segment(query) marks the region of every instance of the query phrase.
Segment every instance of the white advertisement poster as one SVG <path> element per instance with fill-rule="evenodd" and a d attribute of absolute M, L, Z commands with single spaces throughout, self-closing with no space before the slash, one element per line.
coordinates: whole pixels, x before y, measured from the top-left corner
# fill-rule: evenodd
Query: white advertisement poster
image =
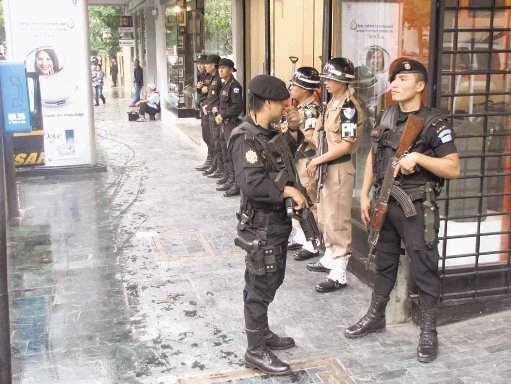
<path fill-rule="evenodd" d="M 91 164 L 91 151 L 89 95 L 91 84 L 89 72 L 89 57 L 86 30 L 87 17 L 85 0 L 55 0 L 45 1 L 23 0 L 4 0 L 9 48 L 9 59 L 25 61 L 28 74 L 38 73 L 44 132 L 44 162 L 46 166 L 62 166 Z"/>
<path fill-rule="evenodd" d="M 400 33 L 402 29 L 401 22 L 401 4 L 397 3 L 369 2 L 342 2 L 342 55 L 353 60 L 355 66 L 364 66 L 370 69 L 377 78 L 376 91 L 378 95 L 385 92 L 387 82 L 389 65 L 394 60 L 399 57 L 399 51 Z"/>

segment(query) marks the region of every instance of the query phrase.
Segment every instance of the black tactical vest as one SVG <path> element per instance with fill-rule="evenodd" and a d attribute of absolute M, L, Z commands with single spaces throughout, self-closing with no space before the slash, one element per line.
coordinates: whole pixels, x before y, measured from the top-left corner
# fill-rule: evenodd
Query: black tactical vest
<path fill-rule="evenodd" d="M 244 140 L 248 140 L 253 142 L 256 149 L 262 159 L 263 167 L 271 179 L 274 180 L 278 172 L 277 163 L 276 159 L 271 159 L 272 154 L 269 145 L 269 141 L 274 135 L 270 137 L 261 134 L 256 127 L 249 123 L 244 121 L 233 130 L 227 144 L 228 146 L 228 156 L 232 162 L 232 147 L 231 143 L 235 140 L 237 136 L 244 135 Z M 262 209 L 271 211 L 280 209 L 284 207 L 284 201 L 281 205 L 277 206 L 249 201 L 247 197 L 241 191 L 241 206 L 243 211 L 248 205 L 255 209 Z M 276 130 L 274 134 L 278 134 Z"/>
<path fill-rule="evenodd" d="M 398 122 L 399 112 L 398 103 L 384 110 L 379 123 L 371 132 L 371 136 L 373 156 L 373 166 L 374 184 L 377 194 L 383 181 L 385 171 L 390 165 L 399 144 L 406 122 Z M 432 149 L 427 147 L 425 140 L 426 134 L 429 129 L 436 129 L 446 122 L 445 121 L 438 110 L 422 106 L 416 115 L 425 121 L 425 125 L 413 146 L 409 151 L 421 153 L 431 156 L 433 155 Z M 420 188 L 428 181 L 441 186 L 443 180 L 420 166 L 414 173 L 409 175 L 398 175 L 396 179 L 404 190 L 410 194 L 414 194 L 418 195 Z"/>

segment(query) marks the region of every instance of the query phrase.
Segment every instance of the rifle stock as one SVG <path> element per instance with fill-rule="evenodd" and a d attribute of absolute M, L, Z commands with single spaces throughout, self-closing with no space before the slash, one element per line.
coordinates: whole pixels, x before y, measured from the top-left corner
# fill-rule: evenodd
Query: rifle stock
<path fill-rule="evenodd" d="M 375 208 L 373 215 L 371 219 L 371 228 L 380 231 L 383 225 L 384 219 L 387 211 L 388 205 L 388 204 L 383 202 L 379 202 L 377 206 Z"/>
<path fill-rule="evenodd" d="M 424 120 L 414 115 L 409 115 L 401 137 L 400 142 L 395 154 L 387 168 L 385 174 L 377 201 L 376 205 L 372 213 L 371 221 L 369 231 L 368 243 L 370 248 L 369 253 L 371 255 L 375 246 L 378 241 L 380 232 L 385 219 L 389 200 L 394 182 L 394 172 L 400 159 L 407 154 L 422 130 L 424 125 Z"/>

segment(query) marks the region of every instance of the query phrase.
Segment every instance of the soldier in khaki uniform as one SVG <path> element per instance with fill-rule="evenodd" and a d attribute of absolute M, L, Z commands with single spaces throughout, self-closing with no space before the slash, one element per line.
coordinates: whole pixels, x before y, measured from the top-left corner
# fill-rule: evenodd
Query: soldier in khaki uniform
<path fill-rule="evenodd" d="M 321 77 L 325 78 L 326 89 L 332 96 L 324 113 L 324 126 L 328 148 L 326 152 L 312 160 L 307 169 L 309 176 L 314 178 L 318 166 L 324 163 L 328 164 L 318 207 L 318 218 L 320 230 L 323 234 L 327 249 L 324 256 L 317 262 L 308 264 L 307 269 L 317 272 L 330 272 L 325 280 L 316 285 L 316 292 L 329 292 L 345 287 L 347 283 L 346 270 L 351 253 L 352 228 L 351 219 L 351 211 L 355 169 L 351 157 L 357 150 L 359 137 L 364 124 L 364 114 L 358 102 L 350 93 L 348 85 L 354 78 L 354 67 L 352 62 L 345 58 L 332 58 L 325 66 Z M 313 141 L 317 144 L 321 121 L 316 126 Z"/>
<path fill-rule="evenodd" d="M 318 71 L 312 67 L 301 67 L 293 74 L 289 87 L 291 97 L 298 102 L 297 108 L 289 108 L 286 122 L 289 128 L 293 129 L 300 128 L 304 135 L 305 139 L 303 143 L 299 146 L 295 155 L 296 166 L 296 170 L 302 184 L 315 204 L 311 208 L 315 218 L 317 219 L 317 206 L 315 203 L 317 192 L 315 177 L 310 177 L 307 173 L 307 165 L 315 155 L 316 149 L 312 139 L 317 120 L 319 117 L 319 106 L 315 100 L 313 93 L 320 85 L 320 79 Z M 293 219 L 293 224 L 297 232 L 291 241 L 303 245 L 303 248 L 294 254 L 293 258 L 297 260 L 306 260 L 318 255 L 311 242 L 307 242 L 304 234 L 297 221 Z"/>

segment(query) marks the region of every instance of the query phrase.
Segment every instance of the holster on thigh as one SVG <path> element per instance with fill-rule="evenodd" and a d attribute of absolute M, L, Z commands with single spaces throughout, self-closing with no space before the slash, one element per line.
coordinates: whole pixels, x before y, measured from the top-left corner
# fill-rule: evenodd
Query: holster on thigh
<path fill-rule="evenodd" d="M 240 220 L 237 229 L 237 236 L 235 239 L 235 244 L 247 252 L 245 259 L 246 266 L 249 273 L 260 276 L 268 273 L 275 272 L 283 267 L 283 260 L 277 256 L 282 254 L 282 248 L 280 245 L 276 246 L 270 246 L 266 245 L 267 239 L 268 226 L 272 213 L 265 213 L 258 211 L 241 211 L 237 214 Z"/>

